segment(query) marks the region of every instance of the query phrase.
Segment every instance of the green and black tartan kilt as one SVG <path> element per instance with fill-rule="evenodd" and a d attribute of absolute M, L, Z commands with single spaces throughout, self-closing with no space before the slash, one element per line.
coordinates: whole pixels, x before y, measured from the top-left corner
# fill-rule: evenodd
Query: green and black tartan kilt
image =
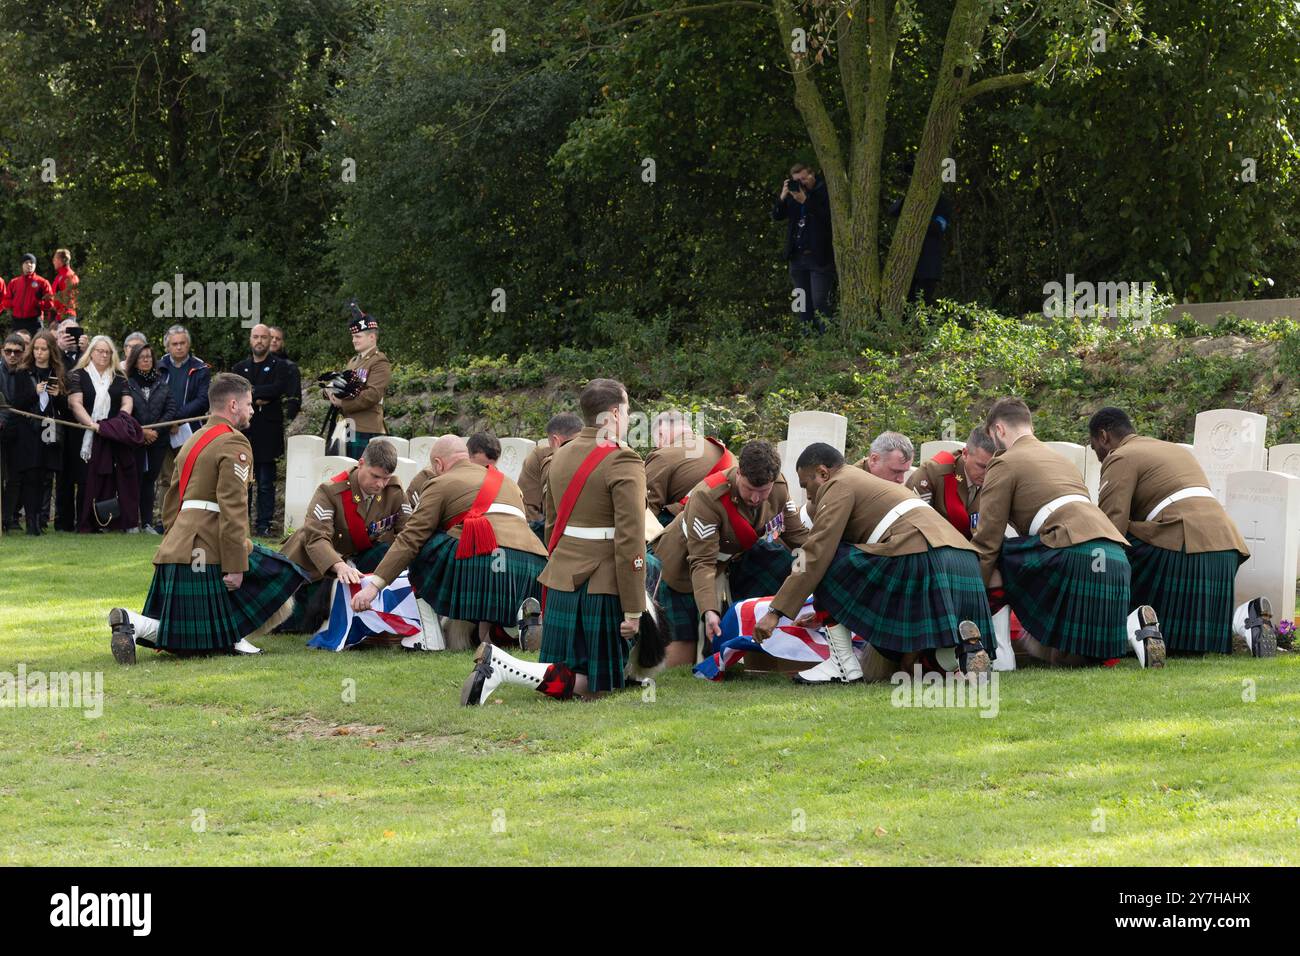
<path fill-rule="evenodd" d="M 631 646 L 619 633 L 623 615 L 619 595 L 588 594 L 585 581 L 575 592 L 548 589 L 543 620 L 543 634 L 539 660 L 544 663 L 563 663 L 576 673 L 585 674 L 591 691 L 595 692 L 619 689 L 625 686 L 624 671 Z"/>
<path fill-rule="evenodd" d="M 327 574 L 319 580 L 305 584 L 296 594 L 295 606 L 290 617 L 276 629 L 276 633 L 303 633 L 317 629 L 311 624 L 318 618 L 322 623 L 329 613 L 328 605 L 335 577 Z M 352 561 L 362 573 L 371 573 L 378 567 L 390 546 L 390 542 L 381 542 L 352 557 Z"/>
<path fill-rule="evenodd" d="M 770 597 L 776 594 L 790 573 L 794 558 L 792 552 L 779 542 L 764 538 L 759 540 L 752 548 L 733 557 L 727 566 L 731 594 L 733 602 L 759 597 Z"/>
<path fill-rule="evenodd" d="M 541 599 L 541 586 L 536 579 L 545 567 L 546 559 L 529 552 L 503 547 L 489 554 L 460 559 L 454 557 L 459 541 L 445 532 L 438 532 L 427 541 L 409 567 L 409 577 L 416 594 L 427 602 L 437 613 L 457 620 L 493 622 L 504 627 L 517 625 L 520 605 L 530 596 Z"/>
<path fill-rule="evenodd" d="M 1234 581 L 1239 565 L 1247 559 L 1235 549 L 1191 554 L 1158 547 L 1130 536 L 1131 600 L 1134 606 L 1146 604 L 1155 608 L 1167 650 L 1197 653 L 1232 653 L 1231 626 L 1234 609 Z"/>
<path fill-rule="evenodd" d="M 1038 535 L 1005 539 L 999 563 L 1009 603 L 1026 631 L 1042 643 L 1069 654 L 1105 659 L 1123 656 L 1129 651 L 1126 622 L 1133 607 L 1130 586 L 1130 565 L 1123 546 L 1103 538 L 1053 550 L 1042 544 Z"/>
<path fill-rule="evenodd" d="M 993 658 L 996 645 L 987 597 L 975 552 L 951 547 L 930 548 L 924 552 L 893 557 L 873 555 L 849 545 L 841 545 L 814 596 L 816 609 L 825 612 L 876 647 L 892 653 L 907 653 L 959 644 L 958 625 L 968 619 L 979 628 L 986 651 Z"/>
<path fill-rule="evenodd" d="M 280 608 L 306 579 L 306 573 L 294 563 L 261 545 L 254 545 L 241 587 L 233 593 L 227 590 L 222 580 L 223 572 L 219 565 L 208 564 L 203 571 L 194 571 L 190 565 L 172 564 L 157 565 L 142 614 L 160 621 L 155 642 L 160 649 L 172 651 L 229 651 L 238 640 L 254 632 Z"/>
<path fill-rule="evenodd" d="M 681 592 L 674 589 L 661 579 L 654 596 L 664 610 L 671 640 L 688 642 L 694 645 L 698 640 L 700 614 L 692 592 Z"/>

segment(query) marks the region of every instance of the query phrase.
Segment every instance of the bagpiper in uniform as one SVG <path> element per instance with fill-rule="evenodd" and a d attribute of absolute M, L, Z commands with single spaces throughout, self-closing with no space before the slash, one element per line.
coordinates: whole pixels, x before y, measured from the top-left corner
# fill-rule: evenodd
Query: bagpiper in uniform
<path fill-rule="evenodd" d="M 1098 411 L 1089 422 L 1090 443 L 1101 463 L 1099 506 L 1129 543 L 1132 600 L 1155 608 L 1168 652 L 1231 653 L 1236 642 L 1257 657 L 1277 654 L 1270 601 L 1262 596 L 1234 607 L 1234 582 L 1238 567 L 1250 554 L 1237 526 L 1208 488 L 1208 478 L 1191 453 L 1175 444 L 1137 435 L 1126 412 L 1109 406 Z"/>
<path fill-rule="evenodd" d="M 545 550 L 527 526 L 518 486 L 497 468 L 485 468 L 468 460 L 464 438 L 446 434 L 438 438 L 430 452 L 432 476 L 418 493 L 418 504 L 376 570 L 367 577 L 367 586 L 353 598 L 354 610 L 366 610 L 382 588 L 407 568 L 413 591 L 438 614 L 457 620 L 478 622 L 481 639 L 487 640 L 491 626 L 514 627 L 520 619 L 522 606 L 529 597 L 540 598 L 539 574 L 545 564 Z"/>
<path fill-rule="evenodd" d="M 720 618 L 731 602 L 774 595 L 790 572 L 794 549 L 802 546 L 808 536 L 780 470 L 781 460 L 769 443 L 756 441 L 743 446 L 737 465 L 703 479 L 691 492 L 685 507 L 653 543 L 653 552 L 663 568 L 656 596 L 665 611 L 673 642 L 669 649 L 668 667 L 694 663 L 701 635 L 706 643 L 721 633 Z"/>
<path fill-rule="evenodd" d="M 1142 667 L 1163 667 L 1165 649 L 1154 610 L 1147 604 L 1131 612 L 1130 569 L 1124 539 L 1104 513 L 1090 501 L 1086 487 L 1075 466 L 1034 437 L 1030 409 L 1017 397 L 996 401 L 985 422 L 1000 451 L 991 461 L 981 493 L 980 521 L 973 539 L 995 612 L 1008 603 L 1031 636 L 1021 638 L 1031 655 L 1057 664 L 1074 666 L 1116 658 L 1131 646 Z"/>
<path fill-rule="evenodd" d="M 310 501 L 304 523 L 283 545 L 280 552 L 310 573 L 311 582 L 296 597 L 294 615 L 279 629 L 286 632 L 315 632 L 328 615 L 333 579 L 360 584 L 364 575 L 377 567 L 412 510 L 396 474 L 397 456 L 395 447 L 386 441 L 368 444 L 358 464 L 321 482 Z"/>
<path fill-rule="evenodd" d="M 253 413 L 252 386 L 245 378 L 231 373 L 214 375 L 208 394 L 212 412 L 205 425 L 182 446 L 164 504 L 165 535 L 154 558 L 155 572 L 142 615 L 117 607 L 109 613 L 112 652 L 120 664 L 135 664 L 137 644 L 178 653 L 234 652 L 248 654 L 261 652 L 247 638 L 271 630 L 290 615 L 293 593 L 307 580 L 307 573 L 288 558 L 250 541 L 247 491 L 252 465 L 252 449 L 238 429 L 247 427 Z"/>
<path fill-rule="evenodd" d="M 546 440 L 538 443 L 526 457 L 520 472 L 518 484 L 524 500 L 526 515 L 530 527 L 544 544 L 545 521 L 542 476 L 544 465 L 556 449 L 578 434 L 583 427 L 582 420 L 574 413 L 561 413 L 552 417 L 546 424 Z"/>
<path fill-rule="evenodd" d="M 722 442 L 715 438 L 695 436 L 684 414 L 676 410 L 657 414 L 652 427 L 656 448 L 645 460 L 645 470 L 647 493 L 646 508 L 665 526 L 684 509 L 686 497 L 699 482 L 708 476 L 727 471 L 735 465 L 735 458 Z"/>
<path fill-rule="evenodd" d="M 816 504 L 817 518 L 803 548 L 804 566 L 790 574 L 755 627 L 754 640 L 766 640 L 783 616 L 794 620 L 810 593 L 817 611 L 836 621 L 827 628 L 831 654 L 825 662 L 793 676 L 796 683 L 853 683 L 864 675 L 852 648 L 852 634 L 861 635 L 887 659 L 903 669 L 926 652 L 955 647 L 960 670 L 971 673 L 988 671 L 995 647 L 982 644 L 982 635 L 991 635 L 990 614 L 974 548 L 909 489 L 846 464 L 842 455 L 827 443 L 814 443 L 802 452 L 795 464 L 801 485 Z"/>
<path fill-rule="evenodd" d="M 479 646 L 480 659 L 462 687 L 462 704 L 482 704 L 502 682 L 523 684 L 557 699 L 595 695 L 624 686 L 630 638 L 636 634 L 646 608 L 645 471 L 641 457 L 625 443 L 629 418 L 627 391 L 622 384 L 610 379 L 592 379 L 579 396 L 586 427 L 549 458 L 544 479 L 549 560 L 539 580 L 544 588 L 540 663 L 519 660 L 487 644 Z"/>
<path fill-rule="evenodd" d="M 346 366 L 364 385 L 355 396 L 348 398 L 331 397 L 329 401 L 337 406 L 342 414 L 353 421 L 353 426 L 347 446 L 347 456 L 358 459 L 371 438 L 385 434 L 383 410 L 384 397 L 391 378 L 391 364 L 385 354 L 379 351 L 377 346 L 379 325 L 376 318 L 358 311 L 349 326 L 355 353 Z"/>

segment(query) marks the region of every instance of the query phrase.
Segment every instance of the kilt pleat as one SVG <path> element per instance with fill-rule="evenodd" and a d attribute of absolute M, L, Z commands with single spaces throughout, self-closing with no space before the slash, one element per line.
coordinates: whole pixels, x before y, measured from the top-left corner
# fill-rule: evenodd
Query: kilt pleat
<path fill-rule="evenodd" d="M 771 597 L 777 593 L 789 574 L 794 560 L 792 552 L 779 542 L 762 539 L 750 549 L 734 557 L 728 564 L 727 569 L 733 602 L 758 597 Z"/>
<path fill-rule="evenodd" d="M 1133 605 L 1148 604 L 1155 609 L 1168 651 L 1200 653 L 1232 653 L 1231 626 L 1234 607 L 1234 581 L 1239 565 L 1246 559 L 1236 550 L 1195 553 L 1160 548 L 1130 536 L 1131 598 Z"/>
<path fill-rule="evenodd" d="M 656 599 L 663 608 L 672 641 L 682 641 L 694 644 L 698 641 L 699 619 L 699 612 L 692 592 L 681 592 L 669 587 L 667 583 L 661 579 L 655 594 Z"/>
<path fill-rule="evenodd" d="M 1128 652 L 1126 621 L 1133 606 L 1130 584 L 1130 565 L 1122 545 L 1102 538 L 1062 548 L 1047 548 L 1036 535 L 1005 539 L 999 561 L 1008 600 L 1024 629 L 1039 641 L 1064 653 L 1096 658 L 1120 657 Z"/>
<path fill-rule="evenodd" d="M 194 571 L 190 565 L 174 564 L 155 565 L 153 578 L 143 609 L 143 615 L 159 620 L 158 632 L 154 640 L 159 649 L 178 652 L 230 651 L 242 636 L 233 615 L 230 594 L 222 580 L 223 571 L 216 565 L 207 565 L 203 571 Z"/>
<path fill-rule="evenodd" d="M 618 595 L 588 594 L 585 581 L 577 590 L 571 592 L 548 589 L 543 622 L 543 634 L 539 660 L 545 663 L 563 663 L 575 672 L 585 674 L 590 689 L 595 692 L 619 689 L 625 685 L 624 673 L 630 646 L 619 631 L 623 617 L 621 603 Z"/>
<path fill-rule="evenodd" d="M 904 653 L 953 646 L 959 642 L 958 624 L 969 619 L 978 627 L 989 657 L 995 656 L 996 645 L 988 602 L 975 552 L 949 547 L 932 548 L 916 554 L 891 557 L 871 554 L 849 545 L 841 545 L 814 596 L 816 609 L 824 611 L 881 650 Z"/>
<path fill-rule="evenodd" d="M 529 596 L 540 599 L 541 587 L 536 579 L 545 567 L 545 558 L 528 552 L 503 547 L 489 554 L 459 559 L 454 556 L 459 540 L 440 531 L 428 540 L 410 565 L 409 577 L 416 594 L 427 602 L 437 613 L 457 620 L 493 622 L 504 627 L 516 625 L 520 606 Z"/>
<path fill-rule="evenodd" d="M 245 572 L 241 587 L 230 594 L 231 614 L 241 637 L 246 637 L 261 628 L 309 579 L 307 572 L 285 556 L 264 546 L 255 544 L 249 556 L 249 569 Z"/>

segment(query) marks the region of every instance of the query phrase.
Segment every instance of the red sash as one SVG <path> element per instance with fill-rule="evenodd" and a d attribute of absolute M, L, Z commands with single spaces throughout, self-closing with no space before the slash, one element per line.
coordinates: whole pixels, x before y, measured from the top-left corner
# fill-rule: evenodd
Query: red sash
<path fill-rule="evenodd" d="M 462 525 L 462 533 L 455 555 L 457 559 L 490 554 L 497 548 L 497 540 L 492 526 L 485 513 L 494 501 L 504 479 L 504 474 L 497 468 L 489 466 L 483 482 L 469 510 L 453 517 L 444 528 L 449 530 L 458 524 Z"/>
<path fill-rule="evenodd" d="M 367 526 L 359 512 L 356 499 L 350 489 L 344 489 L 341 499 L 346 524 L 356 553 L 360 553 L 372 547 L 373 543 L 367 532 Z M 347 483 L 349 476 L 349 471 L 344 471 L 335 476 L 331 480 L 337 483 Z"/>
<path fill-rule="evenodd" d="M 706 440 L 721 449 L 721 454 L 718 460 L 706 475 L 705 479 L 728 470 L 736 464 L 736 460 L 734 456 L 720 440 L 713 438 L 706 438 Z M 689 498 L 689 493 L 681 498 L 679 504 L 684 507 Z M 709 487 L 716 487 L 715 484 Z"/>
<path fill-rule="evenodd" d="M 234 431 L 232 427 L 222 422 L 211 427 L 200 436 L 192 447 L 183 465 L 179 481 L 179 502 L 184 502 L 186 489 L 199 454 L 215 439 Z"/>
<path fill-rule="evenodd" d="M 955 471 L 944 476 L 944 485 L 943 489 L 946 517 L 956 530 L 969 540 L 971 537 L 970 516 L 959 494 L 957 478 Z M 956 460 L 952 453 L 942 450 L 934 456 L 933 460 L 943 465 L 954 464 Z"/>
<path fill-rule="evenodd" d="M 752 548 L 758 541 L 758 534 L 741 514 L 728 491 L 721 499 L 721 503 L 731 524 L 733 533 L 741 551 L 746 551 Z M 726 481 L 725 473 L 720 472 L 704 478 L 704 482 L 709 488 L 715 489 Z"/>
<path fill-rule="evenodd" d="M 553 553 L 561 538 L 587 479 L 600 463 L 620 446 L 612 444 L 598 444 L 584 459 L 570 481 L 558 506 L 556 520 L 547 546 L 548 554 Z M 547 589 L 543 588 L 541 609 L 545 608 Z"/>

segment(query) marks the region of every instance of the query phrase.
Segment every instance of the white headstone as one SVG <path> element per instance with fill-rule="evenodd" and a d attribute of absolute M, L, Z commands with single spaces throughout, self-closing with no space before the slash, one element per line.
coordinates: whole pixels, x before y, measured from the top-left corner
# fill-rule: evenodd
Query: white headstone
<path fill-rule="evenodd" d="M 349 470 L 357 465 L 357 460 L 344 456 L 322 456 L 313 461 L 313 488 L 337 475 L 341 472 Z"/>
<path fill-rule="evenodd" d="M 395 472 L 398 476 L 404 489 L 408 488 L 411 481 L 415 476 L 425 465 L 407 457 L 399 457 Z"/>
<path fill-rule="evenodd" d="M 1296 599 L 1297 548 L 1300 544 L 1300 478 L 1276 472 L 1251 470 L 1228 473 L 1225 477 L 1226 510 L 1236 523 L 1251 553 L 1249 560 L 1238 569 L 1235 581 L 1236 604 L 1260 595 L 1268 596 L 1273 605 L 1274 620 L 1294 620 Z"/>
<path fill-rule="evenodd" d="M 382 441 L 393 445 L 400 457 L 410 457 L 409 452 L 409 443 L 408 439 L 387 435 L 373 437 L 370 442 Z"/>
<path fill-rule="evenodd" d="M 1226 503 L 1226 479 L 1229 474 L 1242 471 L 1265 471 L 1265 440 L 1267 416 L 1235 409 L 1219 409 L 1199 413 L 1196 418 L 1193 453 L 1208 477 L 1210 488 L 1221 503 Z"/>
<path fill-rule="evenodd" d="M 942 440 L 932 440 L 921 443 L 919 454 L 919 458 L 913 463 L 918 466 L 932 459 L 939 451 L 947 451 L 953 454 L 965 448 L 965 442 Z"/>
<path fill-rule="evenodd" d="M 1194 445 L 1186 443 L 1177 443 L 1179 447 L 1186 449 L 1190 452 L 1194 452 Z"/>
<path fill-rule="evenodd" d="M 1086 459 L 1084 447 L 1076 443 L 1056 441 L 1043 442 L 1049 448 L 1068 460 L 1078 471 L 1081 478 L 1085 477 L 1086 469 Z"/>
<path fill-rule="evenodd" d="M 792 500 L 801 505 L 805 502 L 806 496 L 800 487 L 795 466 L 799 456 L 809 445 L 820 442 L 830 444 L 843 454 L 845 450 L 847 435 L 847 420 L 843 415 L 814 411 L 801 411 L 790 414 L 782 471 L 789 487 Z"/>
<path fill-rule="evenodd" d="M 302 526 L 310 500 L 319 482 L 315 481 L 314 460 L 324 456 L 325 440 L 317 435 L 296 435 L 288 438 L 286 444 L 285 513 L 284 528 L 286 535 Z"/>
<path fill-rule="evenodd" d="M 536 442 L 529 439 L 517 437 L 505 437 L 500 439 L 502 450 L 498 463 L 498 468 L 517 483 L 524 461 L 536 446 Z"/>
<path fill-rule="evenodd" d="M 408 457 L 420 463 L 422 468 L 428 465 L 430 449 L 436 440 L 436 436 L 419 436 L 410 440 L 409 444 Z"/>
<path fill-rule="evenodd" d="M 1101 464 L 1096 454 L 1090 447 L 1085 447 L 1085 453 L 1084 460 L 1085 464 L 1084 479 L 1090 497 L 1094 504 L 1098 503 L 1100 486 Z"/>
<path fill-rule="evenodd" d="M 1269 447 L 1267 458 L 1267 470 L 1300 477 L 1300 444 L 1283 444 Z"/>

